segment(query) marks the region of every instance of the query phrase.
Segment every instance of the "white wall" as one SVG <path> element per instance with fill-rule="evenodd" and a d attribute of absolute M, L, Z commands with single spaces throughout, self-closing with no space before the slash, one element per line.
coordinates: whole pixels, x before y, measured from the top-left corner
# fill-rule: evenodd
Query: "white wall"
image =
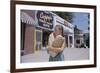
<path fill-rule="evenodd" d="M 9 73 L 10 65 L 10 0 L 0 0 L 0 10 L 1 8 L 0 13 L 0 73 Z M 38 73 L 55 73 L 55 72 L 59 73 L 63 72 L 61 73 L 96 73 L 100 72 L 100 56 L 99 58 L 100 52 L 99 54 L 100 50 L 100 46 L 99 45 L 100 41 L 99 41 L 100 39 L 100 38 L 99 38 L 98 38 L 97 45 L 98 45 L 97 48 L 98 48 L 97 51 L 98 49 L 97 54 L 97 62 L 98 60 L 97 64 L 97 68 L 89 68 L 75 69 L 61 70 L 47 71 L 35 72 Z M 100 15 L 100 0 L 33 0 L 36 1 L 40 1 L 45 2 L 43 1 L 47 2 L 64 3 L 81 4 L 87 4 L 92 5 L 90 4 L 99 6 L 97 8 L 97 14 L 98 12 L 97 18 L 97 22 L 98 20 L 97 25 L 98 23 L 97 27 L 98 31 L 97 34 L 99 35 L 97 36 L 100 37 L 100 35 L 100 34 L 98 34 L 100 30 L 100 21 L 99 23 Z M 29 72 L 32 73 L 34 72 Z"/>

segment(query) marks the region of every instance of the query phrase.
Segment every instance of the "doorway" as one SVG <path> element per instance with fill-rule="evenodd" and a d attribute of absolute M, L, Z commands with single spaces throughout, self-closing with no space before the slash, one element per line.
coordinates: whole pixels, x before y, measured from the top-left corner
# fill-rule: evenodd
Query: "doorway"
<path fill-rule="evenodd" d="M 41 50 L 42 46 L 42 30 L 35 29 L 35 37 L 34 41 L 35 39 L 34 49 L 37 50 Z"/>

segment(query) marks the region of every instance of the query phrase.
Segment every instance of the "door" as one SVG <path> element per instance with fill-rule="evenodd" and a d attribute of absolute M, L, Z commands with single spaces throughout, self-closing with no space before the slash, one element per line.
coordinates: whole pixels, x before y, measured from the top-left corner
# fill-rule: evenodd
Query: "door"
<path fill-rule="evenodd" d="M 35 40 L 34 38 L 35 42 L 34 47 L 35 45 L 34 49 L 37 50 L 41 50 L 42 46 L 42 30 L 35 29 Z"/>

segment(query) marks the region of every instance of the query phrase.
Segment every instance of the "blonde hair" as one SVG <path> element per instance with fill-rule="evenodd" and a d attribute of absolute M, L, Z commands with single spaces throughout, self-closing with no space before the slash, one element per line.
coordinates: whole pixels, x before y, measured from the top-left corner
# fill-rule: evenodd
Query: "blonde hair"
<path fill-rule="evenodd" d="M 64 38 L 64 30 L 62 25 L 56 25 L 55 28 L 57 27 L 60 31 L 61 29 L 61 34 Z"/>

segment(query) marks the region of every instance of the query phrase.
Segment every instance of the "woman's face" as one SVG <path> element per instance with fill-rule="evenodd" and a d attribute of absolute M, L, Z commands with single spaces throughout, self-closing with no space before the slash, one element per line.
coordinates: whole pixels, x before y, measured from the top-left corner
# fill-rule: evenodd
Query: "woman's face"
<path fill-rule="evenodd" d="M 60 31 L 59 27 L 55 27 L 55 34 L 56 36 L 61 34 L 61 29 Z"/>

